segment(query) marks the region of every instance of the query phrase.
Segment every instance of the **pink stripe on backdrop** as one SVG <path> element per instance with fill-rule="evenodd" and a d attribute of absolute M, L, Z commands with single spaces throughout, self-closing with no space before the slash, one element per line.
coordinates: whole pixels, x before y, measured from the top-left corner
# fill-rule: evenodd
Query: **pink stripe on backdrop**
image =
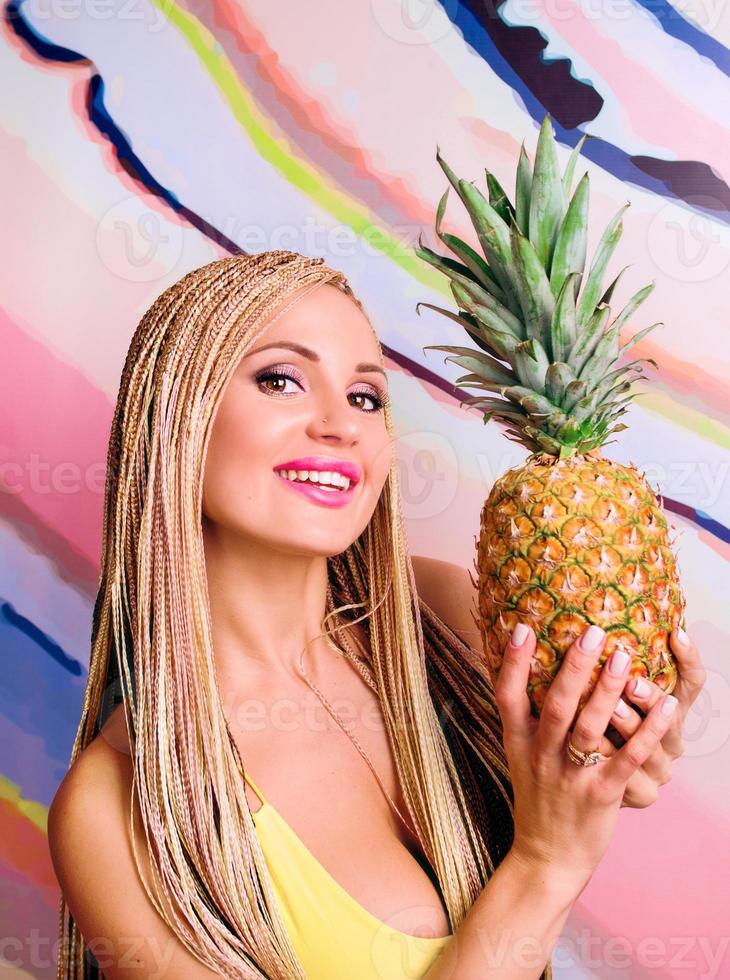
<path fill-rule="evenodd" d="M 715 421 L 730 427 L 730 390 L 725 380 L 716 373 L 723 368 L 716 357 L 711 364 L 709 357 L 704 359 L 694 351 L 691 362 L 684 351 L 684 357 L 676 356 L 670 348 L 661 346 L 650 338 L 651 334 L 640 342 L 624 357 L 625 361 L 641 357 L 650 357 L 657 361 L 659 368 L 658 372 L 650 365 L 642 365 L 647 371 L 647 377 L 653 382 L 650 389 L 647 384 L 644 390 L 664 389 L 669 397 L 675 398 L 680 397 L 682 401 L 708 413 Z M 636 328 L 622 333 L 620 342 L 625 343 L 644 324 L 639 323 Z"/>
<path fill-rule="evenodd" d="M 697 802 L 674 781 L 661 787 L 658 802 L 642 810 L 621 809 L 616 834 L 606 855 L 577 904 L 611 914 L 610 929 L 601 929 L 602 934 L 624 940 L 639 966 L 655 968 L 648 973 L 680 979 L 730 977 L 730 938 L 728 934 L 728 909 L 730 905 L 730 883 L 727 877 L 727 858 L 730 824 L 704 803 Z M 722 964 L 713 966 L 714 956 L 720 956 Z"/>
<path fill-rule="evenodd" d="M 13 412 L 0 414 L 0 512 L 4 515 L 21 507 L 40 525 L 56 536 L 59 542 L 85 561 L 98 566 L 101 535 L 106 451 L 113 410 L 110 400 L 97 389 L 76 369 L 58 361 L 44 345 L 32 339 L 0 309 L 0 334 L 4 356 L 0 361 L 0 385 L 6 404 L 14 407 Z"/>

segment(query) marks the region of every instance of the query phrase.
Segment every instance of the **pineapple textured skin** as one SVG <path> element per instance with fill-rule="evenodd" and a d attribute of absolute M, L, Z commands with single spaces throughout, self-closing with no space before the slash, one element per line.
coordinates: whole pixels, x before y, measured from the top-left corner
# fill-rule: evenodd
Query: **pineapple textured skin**
<path fill-rule="evenodd" d="M 538 638 L 527 690 L 533 716 L 539 717 L 546 693 L 571 643 L 592 623 L 607 631 L 605 644 L 577 708 L 585 706 L 603 665 L 614 650 L 623 649 L 632 656 L 628 677 L 645 677 L 670 694 L 677 682 L 677 667 L 669 646 L 669 631 L 682 624 L 685 606 L 668 524 L 657 495 L 633 464 L 629 466 L 604 458 L 598 450 L 561 460 L 547 453 L 532 454 L 521 467 L 509 470 L 495 482 L 483 507 L 475 567 L 478 575 L 478 627 L 493 680 L 497 679 L 506 645 L 518 620 L 532 626 Z"/>

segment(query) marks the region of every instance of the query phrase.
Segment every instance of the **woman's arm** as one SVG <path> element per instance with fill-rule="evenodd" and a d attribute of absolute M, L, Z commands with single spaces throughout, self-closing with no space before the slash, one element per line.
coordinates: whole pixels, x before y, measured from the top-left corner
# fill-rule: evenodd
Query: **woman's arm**
<path fill-rule="evenodd" d="M 184 977 L 188 980 L 213 980 L 218 974 L 204 966 L 177 938 L 156 910 L 140 882 L 128 832 L 128 817 L 131 794 L 131 760 L 128 756 L 111 748 L 100 735 L 81 754 L 64 778 L 51 804 L 48 820 L 49 845 L 56 874 L 68 906 L 84 938 L 96 957 L 106 980 L 161 980 Z M 145 837 L 141 826 L 135 833 L 137 850 L 145 854 Z M 148 881 L 151 875 L 143 863 Z"/>
<path fill-rule="evenodd" d="M 526 691 L 529 670 L 536 646 L 536 633 L 528 626 L 525 634 L 516 628 L 508 642 L 494 692 L 503 726 L 504 745 L 514 792 L 514 839 L 509 852 L 468 913 L 478 910 L 472 925 L 463 928 L 468 918 L 455 930 L 455 948 L 444 950 L 444 958 L 436 963 L 429 980 L 444 980 L 451 975 L 467 980 L 486 976 L 501 980 L 538 979 L 560 934 L 564 919 L 606 853 L 616 829 L 620 804 L 629 779 L 653 752 L 670 725 L 671 713 L 677 702 L 670 698 L 655 703 L 633 736 L 611 757 L 602 760 L 599 766 L 577 767 L 566 757 L 565 748 L 571 733 L 580 745 L 592 746 L 606 726 L 625 682 L 626 663 L 614 672 L 604 663 L 588 702 L 578 710 L 580 698 L 601 654 L 606 634 L 599 635 L 598 644 L 587 645 L 588 629 L 571 644 L 548 691 L 539 720 L 534 719 Z"/>
<path fill-rule="evenodd" d="M 538 980 L 543 972 L 570 910 L 587 883 L 569 875 L 562 880 L 553 868 L 543 871 L 528 866 L 510 850 L 496 870 L 434 965 L 424 976 L 424 980 L 514 980 Z"/>

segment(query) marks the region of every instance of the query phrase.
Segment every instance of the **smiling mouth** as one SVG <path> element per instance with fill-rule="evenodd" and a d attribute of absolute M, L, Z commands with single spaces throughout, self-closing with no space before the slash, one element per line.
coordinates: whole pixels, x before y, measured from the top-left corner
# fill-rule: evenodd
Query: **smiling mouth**
<path fill-rule="evenodd" d="M 325 474 L 315 471 L 275 470 L 276 475 L 290 482 L 299 483 L 316 487 L 326 492 L 335 494 L 349 490 L 352 485 L 348 477 L 338 473 L 328 473 L 326 478 L 330 482 L 320 482 L 320 477 Z"/>

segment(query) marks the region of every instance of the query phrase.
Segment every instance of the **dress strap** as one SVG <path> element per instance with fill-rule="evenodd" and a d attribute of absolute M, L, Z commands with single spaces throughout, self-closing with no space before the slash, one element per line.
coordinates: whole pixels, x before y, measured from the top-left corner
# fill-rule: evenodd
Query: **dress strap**
<path fill-rule="evenodd" d="M 244 769 L 243 774 L 244 780 L 249 784 L 256 794 L 263 805 L 267 802 L 263 796 L 263 795 L 249 775 L 248 776 Z"/>

